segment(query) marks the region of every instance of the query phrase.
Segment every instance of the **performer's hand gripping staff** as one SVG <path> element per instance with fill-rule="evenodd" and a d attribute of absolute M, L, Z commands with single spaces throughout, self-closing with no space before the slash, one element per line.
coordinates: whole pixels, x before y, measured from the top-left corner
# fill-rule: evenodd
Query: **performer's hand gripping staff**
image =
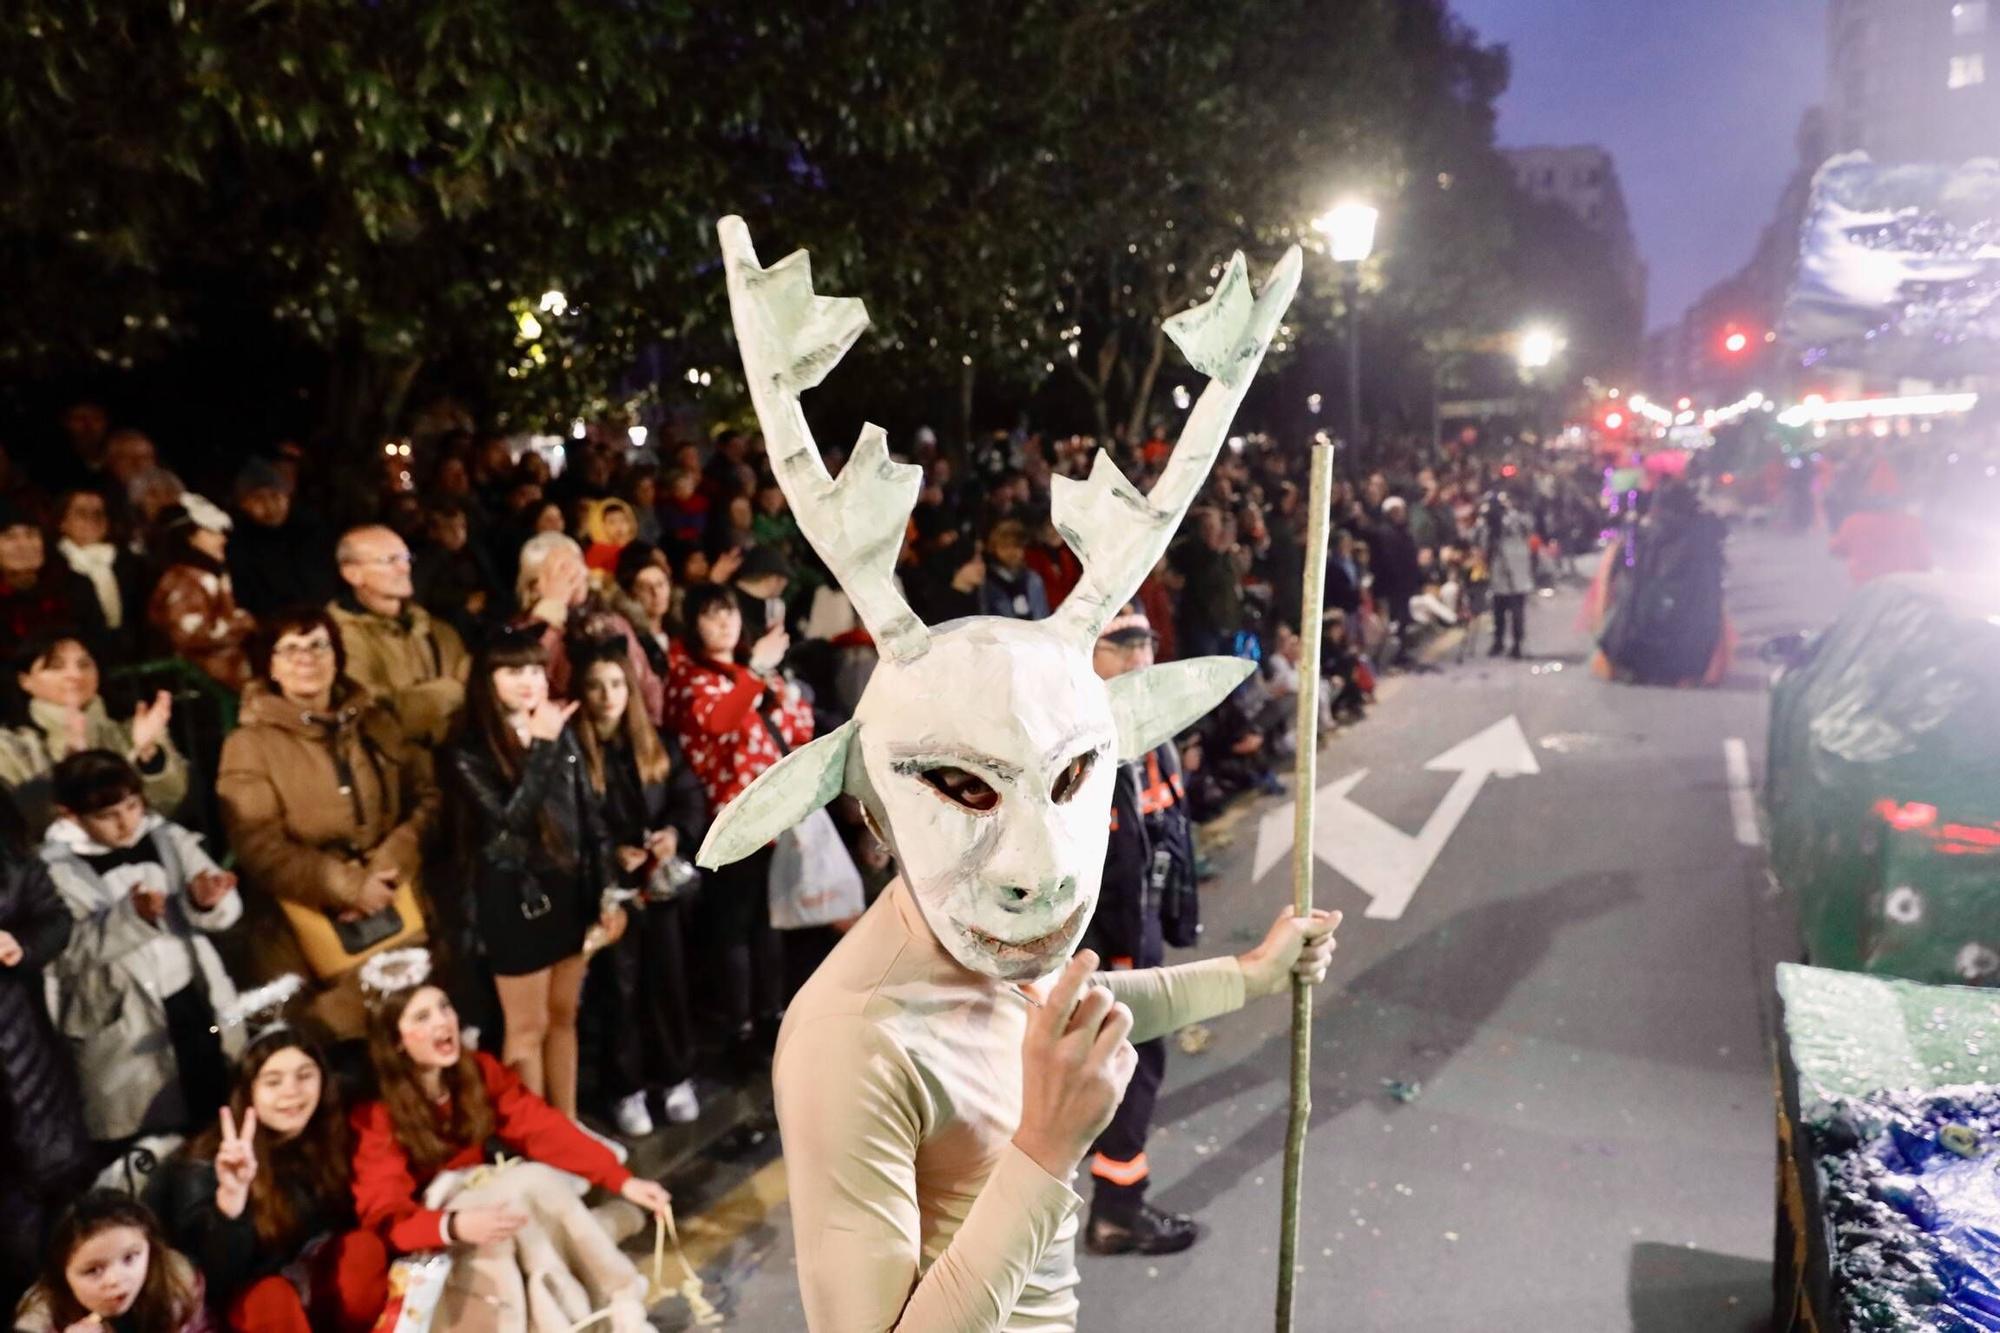
<path fill-rule="evenodd" d="M 1114 1115 L 1133 1073 L 1136 1056 L 1129 1039 L 1133 1014 L 1108 988 L 1091 982 L 1101 960 L 1086 948 L 1073 957 L 1056 978 L 1046 998 L 1031 1012 L 1022 1046 L 1022 1111 L 1013 1143 L 1057 1179 L 1067 1179 Z M 1288 905 L 1256 947 L 1238 957 L 1247 1001 L 1288 992 L 1294 981 L 1310 986 L 1324 981 L 1336 946 L 1335 935 L 1342 913 L 1318 908 L 1302 919 Z"/>

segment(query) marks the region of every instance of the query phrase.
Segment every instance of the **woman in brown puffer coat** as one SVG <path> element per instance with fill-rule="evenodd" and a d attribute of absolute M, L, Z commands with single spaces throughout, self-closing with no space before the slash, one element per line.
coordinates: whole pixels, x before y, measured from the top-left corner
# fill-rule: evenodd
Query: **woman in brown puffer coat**
<path fill-rule="evenodd" d="M 347 941 L 365 938 L 369 924 L 397 930 L 397 944 L 424 939 L 422 920 L 395 921 L 384 915 L 392 909 L 407 916 L 419 889 L 422 845 L 440 804 L 429 752 L 407 740 L 392 712 L 345 676 L 340 634 L 322 608 L 303 607 L 275 615 L 253 643 L 254 678 L 244 692 L 240 724 L 224 743 L 216 785 L 225 824 L 247 888 L 255 980 L 267 980 L 290 971 L 320 980 L 312 1011 L 340 1037 L 361 1036 L 366 1027 L 356 976 L 361 955 L 337 971 L 310 956 L 294 923 L 276 900 L 316 911 L 347 931 Z M 312 933 L 325 942 L 329 932 L 321 927 Z"/>

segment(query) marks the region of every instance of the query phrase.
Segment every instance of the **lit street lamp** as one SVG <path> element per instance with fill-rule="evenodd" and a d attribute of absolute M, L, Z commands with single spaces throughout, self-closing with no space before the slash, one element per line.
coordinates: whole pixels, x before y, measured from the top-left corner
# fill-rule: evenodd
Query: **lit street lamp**
<path fill-rule="evenodd" d="M 1519 333 L 1516 349 L 1517 360 L 1524 376 L 1531 384 L 1531 400 L 1534 406 L 1534 428 L 1539 441 L 1546 445 L 1547 433 L 1545 428 L 1547 387 L 1542 376 L 1536 373 L 1546 369 L 1564 346 L 1564 341 L 1552 330 L 1544 326 L 1532 326 Z"/>
<path fill-rule="evenodd" d="M 1553 359 L 1557 350 L 1557 337 L 1552 331 L 1544 327 L 1536 327 L 1522 331 L 1517 354 L 1519 363 L 1524 370 L 1531 371 L 1547 367 Z"/>
<path fill-rule="evenodd" d="M 1343 292 L 1348 322 L 1348 401 L 1350 446 L 1359 451 L 1361 439 L 1360 374 L 1360 331 L 1358 308 L 1361 264 L 1371 253 L 1379 211 L 1368 204 L 1350 200 L 1336 205 L 1313 221 L 1313 228 L 1327 238 L 1329 255 L 1342 267 Z"/>

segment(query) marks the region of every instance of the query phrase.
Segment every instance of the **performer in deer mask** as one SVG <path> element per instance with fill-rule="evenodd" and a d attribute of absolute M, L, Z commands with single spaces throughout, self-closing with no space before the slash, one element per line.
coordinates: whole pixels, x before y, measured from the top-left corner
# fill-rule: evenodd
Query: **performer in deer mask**
<path fill-rule="evenodd" d="M 807 1322 L 815 1331 L 1074 1330 L 1076 1195 L 1067 1182 L 1119 1102 L 1134 1065 L 1132 1043 L 1288 990 L 1292 976 L 1324 978 L 1338 914 L 1295 918 L 1288 908 L 1252 952 L 1174 967 L 1099 973 L 1095 955 L 1074 951 L 1098 897 L 1114 771 L 1204 713 L 1252 669 L 1249 661 L 1201 658 L 1100 680 L 1090 659 L 1099 630 L 1159 558 L 1201 485 L 1300 276 L 1296 247 L 1255 295 L 1239 253 L 1207 303 L 1166 321 L 1176 345 L 1210 380 L 1159 483 L 1143 497 L 1101 452 L 1087 481 L 1055 479 L 1053 518 L 1083 564 L 1083 578 L 1055 616 L 1036 622 L 980 616 L 928 628 L 905 605 L 892 574 L 921 473 L 888 457 L 884 432 L 869 425 L 837 481 L 828 477 L 799 405 L 799 393 L 821 381 L 867 324 L 860 301 L 814 295 L 804 252 L 761 268 L 742 220 L 730 217 L 719 227 L 737 339 L 772 463 L 802 531 L 841 582 L 882 655 L 851 722 L 791 752 L 720 813 L 697 859 L 712 868 L 750 854 L 834 796 L 852 793 L 897 858 L 899 875 L 792 1001 L 780 1035 L 774 1074 Z"/>

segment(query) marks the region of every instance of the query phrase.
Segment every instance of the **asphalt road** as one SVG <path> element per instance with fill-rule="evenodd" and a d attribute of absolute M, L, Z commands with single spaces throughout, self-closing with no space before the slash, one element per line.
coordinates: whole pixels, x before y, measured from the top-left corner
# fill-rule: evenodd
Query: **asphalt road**
<path fill-rule="evenodd" d="M 1757 646 L 1770 635 L 1822 623 L 1845 597 L 1844 577 L 1822 554 L 1823 538 L 1746 533 L 1731 539 L 1730 610 L 1744 638 L 1731 679 L 1714 691 L 1610 686 L 1588 674 L 1573 590 L 1530 603 L 1528 662 L 1469 660 L 1390 682 L 1372 715 L 1321 750 L 1321 790 L 1366 769 L 1343 798 L 1394 827 L 1375 842 L 1414 841 L 1465 778 L 1424 764 L 1512 717 L 1540 770 L 1480 782 L 1396 920 L 1366 917 L 1372 897 L 1332 868 L 1318 870 L 1317 899 L 1348 912 L 1334 973 L 1317 1007 L 1298 1301 L 1300 1329 L 1733 1333 L 1763 1328 L 1769 1309 L 1774 1110 L 1767 1034 L 1771 963 L 1793 951 L 1788 905 L 1772 895 L 1748 805 L 1732 798 L 1727 748 L 1733 739 L 1761 777 L 1766 696 Z M 1158 1204 L 1198 1215 L 1208 1232 L 1192 1252 L 1164 1258 L 1082 1259 L 1084 1331 L 1267 1327 L 1273 1302 L 1288 1067 L 1287 1005 L 1273 1002 L 1214 1023 L 1201 1053 L 1173 1051 L 1150 1152 Z M 675 1185 L 691 1247 L 735 1328 L 801 1329 L 780 1161 L 707 1169 Z M 1226 826 L 1204 902 L 1207 953 L 1244 949 L 1291 891 L 1285 862 L 1255 878 L 1255 844 L 1266 803 Z M 669 1304 L 664 1326 L 686 1322 Z"/>

